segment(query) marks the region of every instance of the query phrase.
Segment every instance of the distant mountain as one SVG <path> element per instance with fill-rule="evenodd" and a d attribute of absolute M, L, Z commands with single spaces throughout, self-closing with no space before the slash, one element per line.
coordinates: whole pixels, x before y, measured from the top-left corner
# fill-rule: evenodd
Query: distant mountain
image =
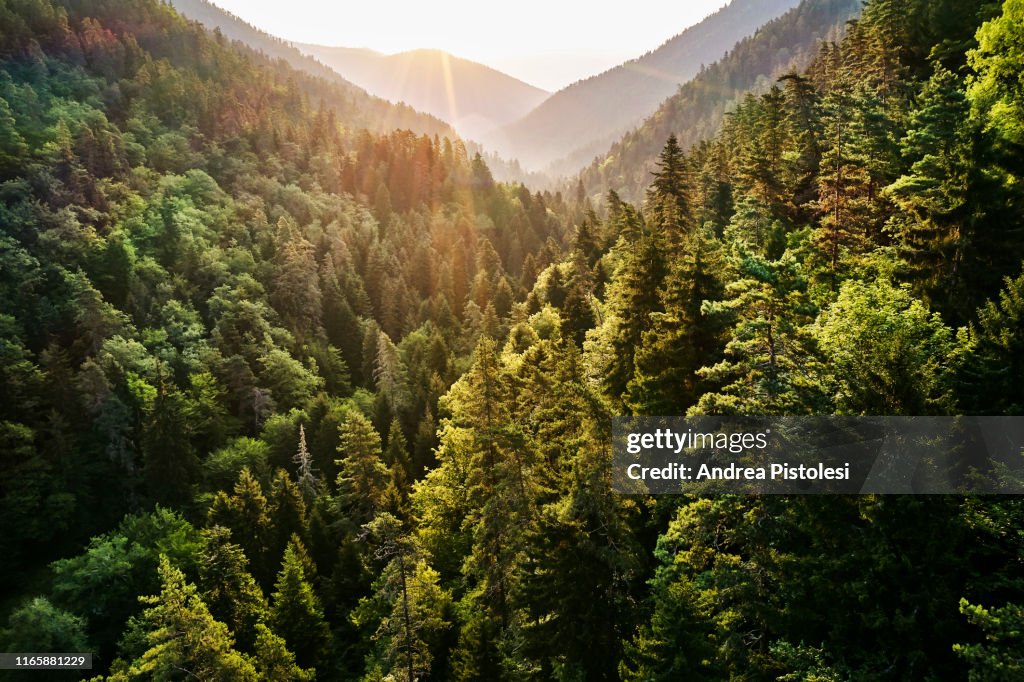
<path fill-rule="evenodd" d="M 373 50 L 298 44 L 299 49 L 337 71 L 340 75 L 376 95 L 394 102 L 404 102 L 419 110 L 432 114 L 452 124 L 466 138 L 477 139 L 494 129 L 522 117 L 546 99 L 550 93 L 489 67 L 436 50 L 416 50 L 387 56 Z"/>
<path fill-rule="evenodd" d="M 725 112 L 746 94 L 766 91 L 782 74 L 807 68 L 825 40 L 838 40 L 843 33 L 847 22 L 858 15 L 862 7 L 862 0 L 804 0 L 798 6 L 760 28 L 752 35 L 736 44 L 724 58 L 702 71 L 665 102 L 636 129 L 628 133 L 593 161 L 580 175 L 588 193 L 597 194 L 614 188 L 624 198 L 638 200 L 649 183 L 655 160 L 670 134 L 675 133 L 684 149 L 717 133 Z"/>
<path fill-rule="evenodd" d="M 739 40 L 753 33 L 756 29 L 798 4 L 799 0 L 734 0 L 726 6 L 668 41 L 657 49 L 629 62 L 560 90 L 523 118 L 482 140 L 503 154 L 517 158 L 527 168 L 538 169 L 582 149 L 589 159 L 655 110 L 658 105 L 699 72 L 703 66 L 718 60 Z"/>
<path fill-rule="evenodd" d="M 218 29 L 225 38 L 240 42 L 270 58 L 283 60 L 294 68 L 316 77 L 321 78 L 344 90 L 347 95 L 345 111 L 336 111 L 350 127 L 366 128 L 380 133 L 398 129 L 409 129 L 418 133 L 454 137 L 454 131 L 449 124 L 406 105 L 392 103 L 366 92 L 363 88 L 345 79 L 332 69 L 305 55 L 291 44 L 257 29 L 238 17 L 204 0 L 167 0 L 170 5 L 187 18 L 200 23 L 210 30 Z M 345 117 L 347 111 L 351 116 Z"/>

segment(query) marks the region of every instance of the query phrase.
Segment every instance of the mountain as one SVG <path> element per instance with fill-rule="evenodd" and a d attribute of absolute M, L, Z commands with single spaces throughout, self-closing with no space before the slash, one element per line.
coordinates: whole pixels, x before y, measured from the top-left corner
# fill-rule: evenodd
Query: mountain
<path fill-rule="evenodd" d="M 418 133 L 452 136 L 454 131 L 448 124 L 432 116 L 420 112 L 406 104 L 396 104 L 366 92 L 363 88 L 345 79 L 334 70 L 305 55 L 291 44 L 257 29 L 236 16 L 204 0 L 167 0 L 169 4 L 184 16 L 201 24 L 209 29 L 218 31 L 226 38 L 239 42 L 272 59 L 282 60 L 292 67 L 328 82 L 344 91 L 351 111 L 359 113 L 358 120 L 344 121 L 356 127 L 364 127 L 379 133 L 397 129 L 408 129 Z"/>
<path fill-rule="evenodd" d="M 583 170 L 581 178 L 586 189 L 592 194 L 614 189 L 625 198 L 638 199 L 649 182 L 656 157 L 669 136 L 675 133 L 684 149 L 711 136 L 718 130 L 725 114 L 745 94 L 765 91 L 784 73 L 805 69 L 818 54 L 822 41 L 839 39 L 847 21 L 857 16 L 862 6 L 861 0 L 804 0 L 798 6 L 760 28 L 752 35 L 742 40 L 723 58 L 701 72 L 665 102 L 636 129 L 621 138 Z"/>
<path fill-rule="evenodd" d="M 520 118 L 542 103 L 550 93 L 489 67 L 436 50 L 423 49 L 388 55 L 365 49 L 299 44 L 298 48 L 373 94 L 395 102 L 404 102 L 417 109 L 431 114 L 451 123 L 463 137 L 478 139 L 490 131 Z"/>
<path fill-rule="evenodd" d="M 198 22 L 208 29 L 218 31 L 225 37 L 274 60 L 281 60 L 292 68 L 335 86 L 332 91 L 344 95 L 340 100 L 332 102 L 339 113 L 341 121 L 352 128 L 364 128 L 379 133 L 395 130 L 410 130 L 417 133 L 447 137 L 456 137 L 456 130 L 448 123 L 427 113 L 423 113 L 406 104 L 390 102 L 382 98 L 368 93 L 361 87 L 342 77 L 338 72 L 314 58 L 303 53 L 292 44 L 257 29 L 236 16 L 204 0 L 168 0 L 169 4 L 186 17 Z M 466 141 L 464 146 L 470 155 L 481 153 L 495 178 L 500 181 L 529 183 L 532 187 L 548 187 L 553 183 L 547 176 L 525 170 L 514 160 L 508 160 L 485 150 L 478 144 Z"/>
<path fill-rule="evenodd" d="M 527 168 L 539 169 L 582 148 L 588 151 L 587 159 L 604 149 L 629 128 L 637 124 L 683 84 L 697 74 L 703 66 L 720 59 L 731 46 L 763 25 L 797 4 L 799 0 L 734 0 L 723 8 L 671 39 L 655 50 L 603 73 L 573 84 L 557 92 L 521 119 L 482 140 L 504 155 L 516 157 Z"/>

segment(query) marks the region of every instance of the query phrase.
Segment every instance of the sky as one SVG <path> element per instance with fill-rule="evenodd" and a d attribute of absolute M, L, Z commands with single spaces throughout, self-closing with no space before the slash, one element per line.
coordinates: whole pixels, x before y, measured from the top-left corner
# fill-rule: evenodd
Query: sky
<path fill-rule="evenodd" d="M 632 0 L 626 4 L 604 0 L 519 0 L 513 4 L 480 0 L 358 0 L 354 2 L 332 0 L 210 0 L 215 4 L 271 34 L 293 42 L 350 47 L 365 47 L 389 54 L 417 48 L 435 48 L 494 67 L 539 87 L 552 91 L 648 52 L 726 4 L 728 0 Z"/>

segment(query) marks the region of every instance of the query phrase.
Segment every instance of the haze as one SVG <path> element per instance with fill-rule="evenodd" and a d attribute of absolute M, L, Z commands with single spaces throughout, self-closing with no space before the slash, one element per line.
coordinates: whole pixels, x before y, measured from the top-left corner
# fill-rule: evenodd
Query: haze
<path fill-rule="evenodd" d="M 375 2 L 339 3 L 322 0 L 212 0 L 216 4 L 265 31 L 289 41 L 333 46 L 366 47 L 388 54 L 419 48 L 438 48 L 464 58 L 484 63 L 543 89 L 553 91 L 645 53 L 726 4 L 727 0 L 698 0 L 670 3 L 659 0 L 633 0 L 626 9 L 618 2 L 552 2 L 548 0 L 527 0 L 503 5 L 467 0 L 440 0 L 433 2 L 414 2 L 407 0 L 379 0 Z"/>

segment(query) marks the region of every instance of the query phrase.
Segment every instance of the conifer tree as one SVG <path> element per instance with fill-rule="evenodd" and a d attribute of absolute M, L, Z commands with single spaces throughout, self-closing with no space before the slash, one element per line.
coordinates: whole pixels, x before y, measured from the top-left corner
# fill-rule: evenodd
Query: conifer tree
<path fill-rule="evenodd" d="M 439 575 L 429 565 L 425 555 L 413 536 L 406 536 L 398 519 L 385 511 L 366 526 L 376 546 L 374 558 L 384 563 L 384 569 L 374 583 L 372 596 L 362 600 L 352 616 L 357 624 L 365 624 L 375 628 L 374 638 L 376 645 L 367 662 L 367 679 L 388 678 L 410 682 L 428 677 L 440 636 L 449 624 L 444 618 L 450 597 L 439 585 Z"/>
<path fill-rule="evenodd" d="M 268 539 L 268 554 L 272 556 L 280 555 L 293 535 L 305 536 L 307 527 L 307 505 L 299 487 L 283 469 L 278 469 L 271 484 L 268 506 L 271 522 L 271 533 Z"/>
<path fill-rule="evenodd" d="M 273 573 L 268 557 L 267 552 L 271 529 L 268 504 L 261 485 L 246 465 L 241 471 L 231 496 L 221 490 L 215 497 L 208 513 L 208 520 L 211 525 L 219 525 L 230 529 L 234 540 L 241 546 L 253 567 L 253 572 L 262 585 L 268 585 Z"/>
<path fill-rule="evenodd" d="M 336 462 L 340 469 L 337 481 L 339 502 L 342 508 L 356 524 L 368 523 L 383 507 L 390 474 L 382 459 L 381 439 L 371 422 L 359 412 L 352 412 L 341 426 L 338 453 L 343 457 Z"/>
<path fill-rule="evenodd" d="M 690 412 L 696 414 L 810 414 L 825 408 L 820 366 L 808 327 L 815 311 L 806 296 L 806 281 L 799 264 L 790 252 L 777 261 L 771 261 L 759 256 L 738 251 L 734 259 L 741 278 L 726 285 L 727 300 L 706 304 L 702 313 L 734 322 L 722 362 L 701 369 L 698 374 L 706 380 L 723 386 L 716 392 L 705 393 Z"/>
<path fill-rule="evenodd" d="M 236 638 L 239 649 L 255 654 L 258 635 L 257 626 L 265 622 L 268 615 L 268 606 L 261 589 L 247 570 L 248 561 L 240 547 L 230 542 L 230 531 L 218 525 L 203 531 L 204 548 L 200 563 L 199 586 L 212 615 L 229 627 Z"/>
<path fill-rule="evenodd" d="M 665 252 L 662 240 L 656 234 L 640 232 L 639 220 L 631 206 L 622 204 L 623 223 L 631 232 L 636 229 L 634 241 L 622 237 L 613 250 L 618 262 L 606 293 L 600 326 L 588 338 L 588 356 L 603 384 L 607 395 L 615 401 L 621 401 L 635 372 L 635 354 L 641 346 L 644 332 L 650 328 L 651 314 L 661 310 L 659 296 L 665 274 Z"/>
<path fill-rule="evenodd" d="M 671 133 L 656 162 L 657 169 L 653 173 L 653 179 L 647 193 L 647 212 L 652 218 L 654 223 L 665 226 L 667 241 L 672 242 L 676 237 L 676 233 L 691 217 L 689 175 L 686 157 L 675 135 Z"/>
<path fill-rule="evenodd" d="M 265 625 L 261 623 L 256 625 L 256 638 L 254 663 L 258 678 L 263 682 L 313 682 L 316 678 L 316 672 L 313 668 L 304 669 L 299 667 L 295 660 L 294 654 L 288 649 L 284 640 L 273 632 Z"/>
<path fill-rule="evenodd" d="M 147 679 L 180 679 L 181 675 L 197 679 L 228 682 L 258 679 L 252 661 L 234 649 L 232 636 L 226 625 L 215 620 L 200 597 L 195 586 L 186 582 L 183 574 L 162 556 L 159 567 L 161 590 L 160 595 L 142 598 L 149 607 L 141 617 L 140 626 L 145 631 L 145 643 L 149 648 L 132 662 L 115 662 L 110 681 Z"/>
<path fill-rule="evenodd" d="M 198 477 L 199 463 L 191 443 L 191 427 L 186 398 L 161 377 L 155 399 L 149 411 L 149 422 L 144 432 L 143 451 L 146 481 L 150 496 L 159 503 L 167 505 L 180 504 L 189 498 L 191 484 Z"/>
<path fill-rule="evenodd" d="M 990 415 L 1024 415 L 1024 384 L 1019 379 L 1024 369 L 1024 273 L 1012 279 L 1007 278 L 998 298 L 987 302 L 978 312 L 977 326 L 972 326 L 969 344 L 969 353 L 960 369 L 960 389 L 957 393 L 963 407 L 973 414 Z"/>
<path fill-rule="evenodd" d="M 705 389 L 697 372 L 702 367 L 714 363 L 721 352 L 723 321 L 720 317 L 706 315 L 701 311 L 705 301 L 718 301 L 724 294 L 722 276 L 726 265 L 719 242 L 707 228 L 692 231 L 684 242 L 680 257 L 673 261 L 661 292 L 661 308 L 665 311 L 652 314 L 652 326 L 643 334 L 641 347 L 636 351 L 635 374 L 629 385 L 628 405 L 634 414 L 658 415 L 681 414 L 698 400 Z"/>
<path fill-rule="evenodd" d="M 275 584 L 269 622 L 272 630 L 283 638 L 289 650 L 294 651 L 296 662 L 301 666 L 327 670 L 332 666 L 329 656 L 332 644 L 331 632 L 325 619 L 322 604 L 309 583 L 300 555 L 291 543 L 285 550 L 282 565 Z"/>
<path fill-rule="evenodd" d="M 976 278 L 963 263 L 974 254 L 974 236 L 980 215 L 972 194 L 981 195 L 982 189 L 972 162 L 975 134 L 966 97 L 959 79 L 937 64 L 936 71 L 925 85 L 911 120 L 912 127 L 902 141 L 902 153 L 912 164 L 909 171 L 886 189 L 900 211 L 889 221 L 898 238 L 908 277 L 915 285 L 915 290 L 942 310 L 964 320 L 972 311 L 968 282 Z"/>
<path fill-rule="evenodd" d="M 633 608 L 629 596 L 631 583 L 639 577 L 639 550 L 631 536 L 628 521 L 632 516 L 632 503 L 612 493 L 610 459 L 606 444 L 609 418 L 605 407 L 583 375 L 583 367 L 574 346 L 564 342 L 551 350 L 549 362 L 529 364 L 537 370 L 525 381 L 538 384 L 535 390 L 548 398 L 537 397 L 524 385 L 525 399 L 538 408 L 528 428 L 535 430 L 544 460 L 557 462 L 551 466 L 535 524 L 527 532 L 522 570 L 513 595 L 515 605 L 522 613 L 516 640 L 518 668 L 544 678 L 577 679 L 618 679 L 617 668 L 622 655 L 622 642 L 633 625 Z"/>

